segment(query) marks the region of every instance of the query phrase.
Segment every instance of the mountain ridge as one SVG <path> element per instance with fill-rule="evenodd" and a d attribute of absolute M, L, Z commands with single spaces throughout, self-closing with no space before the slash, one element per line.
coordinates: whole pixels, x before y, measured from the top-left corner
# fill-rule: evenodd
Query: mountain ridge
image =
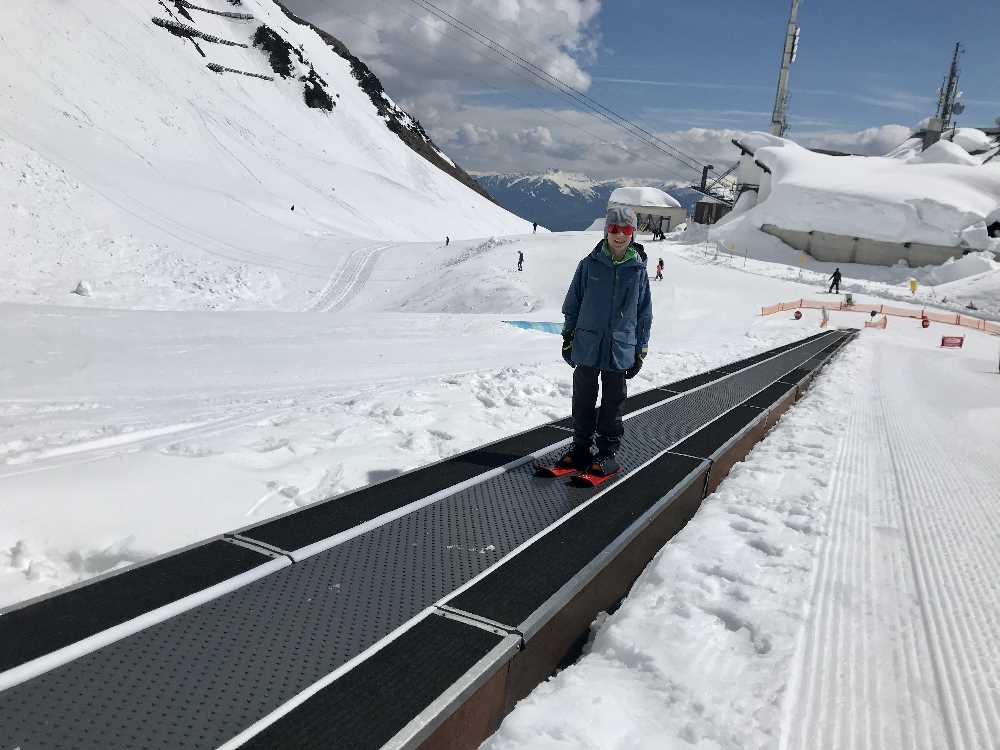
<path fill-rule="evenodd" d="M 558 170 L 549 170 L 543 173 L 522 172 L 489 174 L 475 173 L 476 178 L 501 206 L 528 221 L 535 221 L 553 231 L 585 230 L 597 217 L 603 216 L 611 193 L 619 187 L 650 186 L 659 188 L 676 198 L 689 213 L 693 213 L 694 205 L 703 195 L 697 191 L 674 182 L 654 181 L 631 178 L 592 178 L 586 175 Z"/>
<path fill-rule="evenodd" d="M 49 300 L 75 305 L 161 309 L 303 309 L 355 253 L 361 258 L 374 243 L 458 240 L 524 232 L 528 225 L 476 190 L 412 117 L 397 106 L 362 62 L 310 25 L 294 21 L 272 0 L 244 0 L 237 6 L 227 0 L 58 0 L 36 4 L 0 3 L 5 42 L 0 47 L 0 65 L 6 73 L 0 111 L 0 224 L 5 227 L 5 252 L 0 255 L 0 300 L 26 302 Z M 93 296 L 70 294 L 85 280 Z"/>
<path fill-rule="evenodd" d="M 297 15 L 279 0 L 272 0 L 291 21 L 310 28 L 340 56 L 350 64 L 354 76 L 392 132 L 396 134 L 408 147 L 463 184 L 491 200 L 492 196 L 467 172 L 450 159 L 434 142 L 417 119 L 397 105 L 386 92 L 380 80 L 362 60 L 351 53 L 350 49 L 338 38 L 324 29 Z"/>

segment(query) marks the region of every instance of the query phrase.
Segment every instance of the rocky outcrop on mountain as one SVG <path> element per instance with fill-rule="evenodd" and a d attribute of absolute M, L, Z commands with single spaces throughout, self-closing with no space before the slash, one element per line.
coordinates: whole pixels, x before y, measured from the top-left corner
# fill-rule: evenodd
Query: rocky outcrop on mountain
<path fill-rule="evenodd" d="M 325 30 L 298 16 L 281 3 L 276 0 L 278 6 L 293 21 L 310 27 L 341 57 L 349 62 L 354 77 L 369 97 L 390 130 L 394 133 L 411 149 L 445 172 L 485 197 L 495 200 L 478 181 L 449 159 L 435 144 L 419 122 L 396 104 L 386 93 L 379 79 L 364 62 L 351 53 L 345 44 Z"/>

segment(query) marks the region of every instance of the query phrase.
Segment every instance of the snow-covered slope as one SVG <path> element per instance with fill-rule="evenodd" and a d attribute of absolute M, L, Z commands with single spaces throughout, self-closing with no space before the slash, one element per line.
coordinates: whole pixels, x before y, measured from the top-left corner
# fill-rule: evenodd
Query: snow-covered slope
<path fill-rule="evenodd" d="M 525 224 L 429 161 L 448 167 L 449 162 L 358 65 L 314 30 L 293 20 L 272 0 L 202 0 L 195 6 L 181 0 L 42 1 L 0 3 L 0 82 L 0 220 L 6 245 L 0 259 L 0 300 L 63 301 L 81 278 L 90 279 L 100 305 L 160 307 L 304 307 L 349 250 L 376 239 L 444 239 L 524 231 Z M 142 285 L 149 287 L 146 300 L 136 298 Z"/>
<path fill-rule="evenodd" d="M 568 231 L 583 230 L 590 226 L 595 216 L 604 216 L 611 193 L 621 187 L 650 183 L 639 180 L 624 179 L 596 180 L 582 175 L 552 170 L 541 174 L 511 174 L 479 175 L 477 179 L 501 205 L 516 214 L 555 231 Z M 658 185 L 692 213 L 695 202 L 702 197 L 700 193 L 674 184 Z"/>

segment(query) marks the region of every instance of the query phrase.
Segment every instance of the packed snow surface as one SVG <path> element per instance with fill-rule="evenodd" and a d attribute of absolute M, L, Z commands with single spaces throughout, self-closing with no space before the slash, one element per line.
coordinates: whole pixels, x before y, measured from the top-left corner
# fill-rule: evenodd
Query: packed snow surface
<path fill-rule="evenodd" d="M 596 628 L 589 655 L 542 686 L 516 709 L 486 748 L 747 747 L 850 747 L 874 736 L 873 746 L 941 747 L 941 737 L 965 736 L 968 748 L 996 731 L 995 587 L 998 522 L 996 339 L 944 326 L 892 321 L 887 330 L 867 332 L 822 374 L 811 393 L 719 488 L 685 530 L 661 551 L 620 609 Z M 349 254 L 307 311 L 156 311 L 16 303 L 0 306 L 0 337 L 7 353 L 0 373 L 0 604 L 8 604 L 357 487 L 560 417 L 569 411 L 571 372 L 559 358 L 557 336 L 508 326 L 504 320 L 555 322 L 572 271 L 601 235 L 581 232 L 436 243 L 371 243 Z M 629 388 L 633 393 L 817 332 L 819 314 L 758 316 L 761 304 L 815 294 L 814 282 L 744 272 L 742 258 L 668 241 L 654 246 L 667 262 L 664 282 L 653 282 L 654 322 L 649 359 Z M 941 351 L 936 339 L 958 331 L 968 336 L 964 350 Z M 834 325 L 860 325 L 859 315 L 833 314 Z M 515 270 L 519 250 L 525 254 L 524 272 Z"/>
<path fill-rule="evenodd" d="M 3 388 L 0 410 L 0 603 L 7 603 L 337 494 L 568 414 L 572 372 L 559 357 L 559 339 L 545 332 L 518 330 L 503 320 L 562 322 L 560 307 L 575 266 L 601 238 L 597 233 L 565 233 L 437 243 L 370 244 L 349 255 L 314 300 L 313 309 L 295 314 L 270 311 L 153 311 L 6 303 L 0 316 L 0 337 L 8 354 L 0 368 Z M 801 296 L 800 284 L 743 275 L 734 270 L 677 258 L 666 281 L 655 285 L 654 351 L 630 388 L 636 392 L 799 337 L 803 329 L 784 320 L 755 318 L 758 306 L 772 299 Z M 524 272 L 515 270 L 519 250 L 525 252 Z"/>

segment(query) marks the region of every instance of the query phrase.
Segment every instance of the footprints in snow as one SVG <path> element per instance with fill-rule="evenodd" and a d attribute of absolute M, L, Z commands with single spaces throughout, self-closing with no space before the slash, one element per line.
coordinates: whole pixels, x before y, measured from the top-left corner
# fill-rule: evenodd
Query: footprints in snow
<path fill-rule="evenodd" d="M 768 526 L 768 522 L 761 518 L 741 509 L 729 508 L 727 512 L 738 517 L 740 520 L 730 522 L 730 528 L 739 533 L 751 537 L 745 542 L 748 546 L 769 557 L 780 557 L 784 556 L 784 550 L 780 545 L 768 541 L 761 536 Z"/>

